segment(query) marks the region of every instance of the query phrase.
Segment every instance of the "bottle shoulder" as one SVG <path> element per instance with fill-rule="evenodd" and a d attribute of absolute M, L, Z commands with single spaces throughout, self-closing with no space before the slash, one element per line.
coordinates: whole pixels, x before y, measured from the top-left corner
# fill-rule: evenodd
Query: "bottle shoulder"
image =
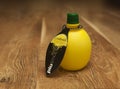
<path fill-rule="evenodd" d="M 90 39 L 90 37 L 86 30 L 84 29 L 81 29 L 77 30 L 70 30 L 68 34 L 68 38 L 73 39 L 80 39 L 85 38 L 86 39 Z"/>
<path fill-rule="evenodd" d="M 75 29 L 70 29 L 69 32 L 76 33 L 87 33 L 85 29 L 83 28 L 77 28 Z"/>

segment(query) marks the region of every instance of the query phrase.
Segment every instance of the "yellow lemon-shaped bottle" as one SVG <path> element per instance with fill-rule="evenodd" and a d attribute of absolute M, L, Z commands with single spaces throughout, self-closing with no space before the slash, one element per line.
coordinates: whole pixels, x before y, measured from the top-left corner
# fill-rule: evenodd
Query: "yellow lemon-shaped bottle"
<path fill-rule="evenodd" d="M 68 35 L 68 41 L 66 50 L 62 61 L 61 64 L 60 64 L 63 69 L 70 70 L 72 71 L 79 70 L 85 67 L 88 63 L 90 59 L 91 51 L 91 46 L 92 46 L 90 38 L 86 31 L 85 31 L 83 27 L 82 28 L 79 22 L 79 18 L 78 14 L 72 13 L 73 14 L 68 13 L 67 16 L 67 25 L 66 23 L 67 28 L 69 28 L 70 29 Z"/>

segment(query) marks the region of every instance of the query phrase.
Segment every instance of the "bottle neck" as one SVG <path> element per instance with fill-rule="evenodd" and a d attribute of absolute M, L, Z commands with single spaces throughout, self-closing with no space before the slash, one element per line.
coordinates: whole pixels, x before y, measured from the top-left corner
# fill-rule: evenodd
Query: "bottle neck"
<path fill-rule="evenodd" d="M 77 27 L 81 24 L 77 23 L 79 24 L 66 24 L 67 28 L 73 28 L 71 29 L 77 28 L 79 28 Z"/>

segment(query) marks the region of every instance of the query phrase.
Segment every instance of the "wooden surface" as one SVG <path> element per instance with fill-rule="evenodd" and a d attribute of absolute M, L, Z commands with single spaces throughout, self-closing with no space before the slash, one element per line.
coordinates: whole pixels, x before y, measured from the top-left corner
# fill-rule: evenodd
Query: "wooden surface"
<path fill-rule="evenodd" d="M 34 1 L 28 2 L 27 0 L 19 3 L 17 2 L 1 2 L 0 5 L 0 89 L 101 89 L 120 89 L 120 55 L 119 46 L 113 45 L 120 42 L 119 35 L 114 35 L 120 33 L 119 17 L 117 17 L 120 12 L 113 10 L 117 16 L 111 15 L 105 11 L 107 10 L 97 6 L 98 9 L 93 9 L 95 8 L 88 9 L 78 3 L 66 2 L 65 0 L 59 1 L 48 2 L 44 1 Z M 49 78 L 45 76 L 45 64 L 44 66 L 45 58 L 45 54 L 48 44 L 53 37 L 60 31 L 63 24 L 66 23 L 66 13 L 71 11 L 75 11 L 82 15 L 80 17 L 80 22 L 84 27 L 90 36 L 93 44 L 92 51 L 91 59 L 88 65 L 82 70 L 75 72 L 69 72 L 59 68 L 53 76 Z M 111 31 L 115 34 L 111 37 Z M 113 42 L 114 39 L 119 39 L 118 41 Z M 113 24 L 109 21 L 114 21 Z M 102 28 L 102 31 L 97 31 Z"/>

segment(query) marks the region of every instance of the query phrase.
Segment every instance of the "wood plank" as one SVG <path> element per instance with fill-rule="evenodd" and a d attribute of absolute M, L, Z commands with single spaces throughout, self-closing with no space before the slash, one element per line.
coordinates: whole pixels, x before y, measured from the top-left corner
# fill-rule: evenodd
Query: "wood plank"
<path fill-rule="evenodd" d="M 14 6 L 14 10 L 12 7 L 8 9 L 8 7 L 4 7 L 7 8 L 5 12 L 4 9 L 0 11 L 2 13 L 0 16 L 0 56 L 0 89 L 34 89 L 36 88 L 37 76 L 37 64 L 39 56 L 40 37 L 41 27 L 42 18 L 42 14 L 40 13 L 39 12 L 37 17 L 36 14 L 33 13 L 28 11 L 29 10 L 33 11 L 28 7 L 24 5 L 21 11 L 21 6 Z M 26 12 L 27 10 L 28 12 Z"/>
<path fill-rule="evenodd" d="M 12 33 L 18 35 L 13 37 L 5 44 L 0 46 L 2 46 L 3 47 L 1 52 L 0 59 L 0 89 L 31 89 L 35 89 L 36 85 L 37 71 L 37 65 L 39 50 L 38 51 L 40 44 L 40 30 L 38 26 L 39 26 L 41 25 L 39 22 L 39 25 L 38 24 L 33 25 L 31 30 L 28 27 L 26 32 L 24 28 L 24 30 L 17 33 L 13 33 L 15 32 Z M 31 25 L 30 23 L 29 27 Z M 8 33 L 7 35 L 9 35 Z"/>

